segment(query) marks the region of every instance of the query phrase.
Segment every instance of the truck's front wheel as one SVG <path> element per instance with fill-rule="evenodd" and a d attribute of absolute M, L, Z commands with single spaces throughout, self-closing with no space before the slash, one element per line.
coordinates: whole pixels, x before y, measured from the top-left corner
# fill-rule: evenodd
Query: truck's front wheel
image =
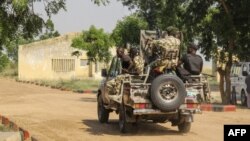
<path fill-rule="evenodd" d="M 98 99 L 97 105 L 98 119 L 100 123 L 107 123 L 109 118 L 109 111 L 106 109 L 105 108 L 103 104 L 103 101 L 101 95 L 98 95 L 97 101 Z"/>
<path fill-rule="evenodd" d="M 187 122 L 185 121 L 181 123 L 178 125 L 178 128 L 179 132 L 184 133 L 188 133 L 190 131 L 191 127 L 191 122 Z"/>
<path fill-rule="evenodd" d="M 126 108 L 124 104 L 122 104 L 124 103 L 120 104 L 119 115 L 119 124 L 120 132 L 122 133 L 126 133 L 127 131 L 127 125 L 128 127 L 127 123 L 128 125 L 126 118 L 126 109 L 124 108 Z"/>

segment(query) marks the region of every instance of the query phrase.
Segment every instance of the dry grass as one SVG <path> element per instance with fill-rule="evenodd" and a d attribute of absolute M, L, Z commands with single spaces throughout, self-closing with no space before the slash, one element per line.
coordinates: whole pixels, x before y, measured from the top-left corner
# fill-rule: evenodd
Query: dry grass
<path fill-rule="evenodd" d="M 31 82 L 36 83 L 38 84 L 50 86 L 56 88 L 60 88 L 70 90 L 97 90 L 100 81 L 98 80 L 87 79 L 85 80 L 63 80 L 53 81 L 39 80 L 33 81 Z"/>
<path fill-rule="evenodd" d="M 0 124 L 0 132 L 9 132 L 10 130 L 10 129 L 5 127 L 4 125 Z"/>
<path fill-rule="evenodd" d="M 202 73 L 208 74 L 212 75 L 212 68 L 206 67 L 204 67 L 202 71 Z"/>
<path fill-rule="evenodd" d="M 1 77 L 16 78 L 17 78 L 18 74 L 18 69 L 17 64 L 9 64 L 0 74 Z"/>

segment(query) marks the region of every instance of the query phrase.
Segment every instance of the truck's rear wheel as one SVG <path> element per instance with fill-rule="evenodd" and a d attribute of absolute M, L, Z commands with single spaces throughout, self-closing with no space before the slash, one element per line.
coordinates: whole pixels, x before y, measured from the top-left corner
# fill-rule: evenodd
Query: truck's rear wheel
<path fill-rule="evenodd" d="M 178 109 L 181 104 L 183 103 L 185 98 L 187 94 L 182 80 L 176 76 L 172 75 L 161 75 L 159 76 L 153 80 L 151 88 L 151 99 L 154 105 L 158 108 L 163 111 L 172 111 Z"/>
<path fill-rule="evenodd" d="M 190 131 L 191 127 L 191 122 L 187 122 L 185 121 L 181 123 L 178 125 L 178 128 L 179 132 L 184 133 L 188 133 Z"/>
<path fill-rule="evenodd" d="M 98 95 L 97 101 L 98 99 L 97 105 L 98 119 L 100 123 L 107 123 L 109 118 L 109 111 L 106 109 L 105 108 L 103 104 L 102 98 L 101 95 Z"/>

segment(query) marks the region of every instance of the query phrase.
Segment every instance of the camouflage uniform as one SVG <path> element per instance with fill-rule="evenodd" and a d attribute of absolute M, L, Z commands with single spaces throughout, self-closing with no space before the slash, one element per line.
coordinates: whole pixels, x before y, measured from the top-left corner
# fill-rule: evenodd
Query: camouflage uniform
<path fill-rule="evenodd" d="M 116 79 L 112 79 L 108 81 L 107 80 L 106 86 L 106 90 L 107 94 L 111 95 L 115 95 L 116 93 L 116 89 L 114 89 L 116 85 L 115 80 Z"/>
<path fill-rule="evenodd" d="M 107 93 L 110 95 L 115 95 L 120 93 L 121 83 L 123 79 L 124 81 L 124 79 L 126 75 L 124 74 L 120 75 L 118 75 L 118 76 L 106 82 L 108 83 L 106 83 Z"/>
<path fill-rule="evenodd" d="M 115 79 L 117 78 L 115 78 L 108 80 L 106 83 L 106 90 L 105 90 L 107 94 L 111 95 L 115 95 L 117 92 L 116 87 L 115 89 L 116 85 Z M 113 56 L 112 62 L 115 62 L 111 64 L 110 68 L 111 70 L 118 67 L 121 67 L 121 63 L 119 58 L 116 56 L 114 58 Z M 110 75 L 113 77 L 117 75 L 116 73 L 120 73 L 120 69 L 119 72 L 110 72 L 109 76 Z"/>
<path fill-rule="evenodd" d="M 180 40 L 172 36 L 168 36 L 166 37 L 158 40 L 154 40 L 153 43 L 154 44 L 155 44 L 166 49 L 179 49 L 180 44 Z"/>
<path fill-rule="evenodd" d="M 179 52 L 180 42 L 180 40 L 172 36 L 168 36 L 162 39 L 152 41 L 152 54 L 157 54 L 160 59 L 160 60 L 156 62 L 156 66 L 165 67 L 169 68 L 177 65 Z"/>
<path fill-rule="evenodd" d="M 113 79 L 107 82 L 107 86 L 110 91 L 110 94 L 119 94 L 120 92 L 121 86 L 121 82 L 126 79 L 126 77 L 130 74 L 123 74 L 119 75 Z M 133 60 L 134 65 L 134 69 L 133 71 L 138 74 L 142 74 L 143 72 L 144 66 L 144 62 L 143 58 L 139 56 L 135 56 Z"/>
<path fill-rule="evenodd" d="M 111 80 L 107 82 L 108 93 L 111 95 L 121 94 L 120 93 L 120 88 L 121 90 L 122 81 L 129 75 L 127 74 L 122 74 L 120 75 L 119 75 L 113 79 L 111 79 Z M 144 65 L 144 61 L 142 57 L 138 55 L 133 58 L 134 68 L 134 72 L 138 74 L 142 74 L 143 73 Z"/>
<path fill-rule="evenodd" d="M 118 72 L 111 76 L 115 78 L 112 79 L 107 81 L 106 84 L 106 90 L 107 94 L 111 95 L 115 95 L 120 93 L 121 84 L 122 80 L 124 80 L 127 74 L 119 74 L 121 73 L 122 63 L 120 58 L 116 57 L 112 58 L 117 60 L 113 62 L 116 62 L 114 63 L 115 68 L 120 68 Z M 120 75 L 117 75 L 118 74 Z"/>
<path fill-rule="evenodd" d="M 134 69 L 135 73 L 140 74 L 144 73 L 143 72 L 144 66 L 144 61 L 142 57 L 138 55 L 139 56 L 135 56 L 133 60 L 134 65 Z"/>

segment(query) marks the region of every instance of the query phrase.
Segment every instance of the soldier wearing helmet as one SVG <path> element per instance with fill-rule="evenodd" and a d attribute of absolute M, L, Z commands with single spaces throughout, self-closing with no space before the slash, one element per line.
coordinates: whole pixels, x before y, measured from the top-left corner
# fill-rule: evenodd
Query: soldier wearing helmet
<path fill-rule="evenodd" d="M 158 59 L 158 60 L 155 64 L 156 67 L 160 67 L 162 69 L 169 68 L 177 66 L 178 57 L 179 53 L 180 43 L 181 42 L 180 39 L 179 33 L 180 33 L 177 28 L 173 27 L 168 27 L 167 30 L 167 32 L 164 32 L 162 38 L 157 40 L 152 41 L 151 47 L 152 49 L 151 53 L 152 55 L 151 60 L 155 60 Z M 171 58 L 171 56 L 176 56 L 173 58 Z"/>
<path fill-rule="evenodd" d="M 132 58 L 133 62 L 133 66 L 132 73 L 134 74 L 138 74 L 136 75 L 142 74 L 144 69 L 144 65 L 145 61 L 144 60 L 140 54 L 140 52 L 139 48 L 135 47 L 133 47 L 131 48 L 129 53 L 131 58 Z"/>

